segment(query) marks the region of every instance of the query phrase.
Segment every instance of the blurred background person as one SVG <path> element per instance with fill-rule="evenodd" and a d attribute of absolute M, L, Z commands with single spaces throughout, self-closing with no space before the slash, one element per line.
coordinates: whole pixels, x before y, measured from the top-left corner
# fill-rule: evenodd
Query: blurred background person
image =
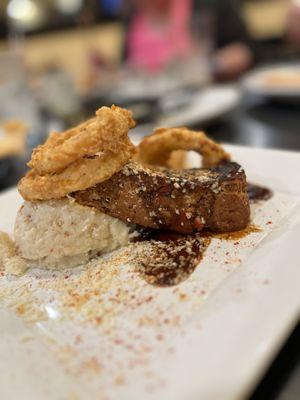
<path fill-rule="evenodd" d="M 300 0 L 293 0 L 290 7 L 288 14 L 286 27 L 287 31 L 287 36 L 290 41 L 296 46 L 300 49 Z"/>
<path fill-rule="evenodd" d="M 203 14 L 210 20 L 210 26 L 207 26 L 213 36 L 212 40 L 217 48 L 213 58 L 213 65 L 216 76 L 225 79 L 234 79 L 250 67 L 253 59 L 249 36 L 241 16 L 240 3 L 235 0 L 220 0 L 216 1 L 194 0 L 154 0 L 150 2 L 139 0 L 130 0 L 130 13 L 126 41 L 126 54 L 129 64 L 137 68 L 145 68 L 153 71 L 164 68 L 174 60 L 187 58 L 193 51 L 195 47 L 195 34 L 198 28 L 194 26 L 194 31 L 192 33 L 193 21 L 197 21 L 197 15 L 200 24 L 204 21 Z M 201 44 L 201 28 L 199 27 L 197 42 Z"/>
<path fill-rule="evenodd" d="M 189 34 L 189 26 L 192 9 L 190 0 L 156 0 L 149 2 L 139 0 L 131 1 L 130 18 L 126 41 L 128 63 L 136 68 L 144 68 L 150 70 L 159 70 L 165 67 L 175 59 L 185 57 L 191 52 L 192 45 L 191 38 Z"/>
<path fill-rule="evenodd" d="M 206 10 L 211 13 L 214 23 L 213 34 L 215 49 L 215 53 L 213 58 L 214 66 L 214 71 L 217 78 L 224 79 L 235 79 L 251 67 L 255 58 L 255 49 L 252 39 L 251 39 L 242 15 L 242 7 L 244 2 L 241 0 L 195 0 L 195 10 L 200 13 Z"/>

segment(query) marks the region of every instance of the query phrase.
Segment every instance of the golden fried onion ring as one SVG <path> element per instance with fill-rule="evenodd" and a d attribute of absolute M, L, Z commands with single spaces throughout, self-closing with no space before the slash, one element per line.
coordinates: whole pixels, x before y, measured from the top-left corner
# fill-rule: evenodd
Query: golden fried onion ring
<path fill-rule="evenodd" d="M 77 126 L 62 133 L 52 133 L 44 144 L 39 146 L 33 151 L 31 160 L 28 164 L 37 174 L 42 175 L 61 171 L 75 161 L 83 157 L 94 155 L 102 151 L 108 152 L 115 154 L 119 152 L 119 141 L 128 133 L 129 129 L 135 126 L 135 122 L 132 117 L 132 115 L 129 111 L 113 105 L 111 108 L 103 107 L 98 110 L 95 117 Z"/>
<path fill-rule="evenodd" d="M 61 172 L 52 174 L 40 175 L 33 170 L 28 172 L 26 176 L 19 181 L 18 189 L 23 198 L 30 201 L 45 200 L 61 198 L 74 191 L 86 189 L 108 179 L 125 165 L 135 152 L 135 148 L 128 138 L 119 144 L 119 153 L 107 152 L 96 156 L 76 160 Z"/>
<path fill-rule="evenodd" d="M 171 152 L 165 164 L 165 167 L 169 169 L 180 170 L 178 169 L 183 169 L 186 167 L 187 159 L 187 151 L 183 150 L 176 150 Z"/>
<path fill-rule="evenodd" d="M 135 159 L 144 164 L 168 167 L 170 167 L 170 163 L 172 152 L 180 150 L 194 151 L 202 155 L 202 163 L 203 167 L 208 168 L 217 165 L 222 162 L 230 159 L 230 155 L 218 144 L 211 140 L 202 132 L 196 132 L 183 127 L 181 128 L 160 128 L 154 131 L 152 135 L 145 137 L 138 147 L 138 152 Z"/>
<path fill-rule="evenodd" d="M 33 169 L 19 182 L 18 190 L 25 200 L 45 200 L 61 198 L 74 191 L 86 189 L 108 179 L 122 168 L 132 157 L 136 150 L 127 135 L 130 128 L 136 126 L 130 112 L 115 106 L 110 107 L 103 107 L 96 112 L 96 117 L 85 122 L 63 133 L 52 133 L 44 145 L 40 146 L 33 151 L 32 160 L 27 164 Z"/>

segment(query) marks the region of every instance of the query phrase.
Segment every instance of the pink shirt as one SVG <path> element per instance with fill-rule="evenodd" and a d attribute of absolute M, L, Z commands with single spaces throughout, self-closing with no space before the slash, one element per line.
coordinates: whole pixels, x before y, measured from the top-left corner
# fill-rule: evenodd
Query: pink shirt
<path fill-rule="evenodd" d="M 191 13 L 191 0 L 172 0 L 172 2 L 168 20 L 163 22 L 155 21 L 146 13 L 142 11 L 138 12 L 133 18 L 128 35 L 128 52 L 130 65 L 140 68 L 145 68 L 152 71 L 161 69 L 174 59 L 178 57 L 184 57 L 191 50 L 191 38 L 189 32 L 189 25 Z"/>

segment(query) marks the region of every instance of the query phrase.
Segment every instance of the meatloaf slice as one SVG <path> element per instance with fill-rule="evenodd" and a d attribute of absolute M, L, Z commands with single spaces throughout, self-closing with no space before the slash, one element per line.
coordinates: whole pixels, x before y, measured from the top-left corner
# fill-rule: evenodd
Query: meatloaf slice
<path fill-rule="evenodd" d="M 246 177 L 243 169 L 238 164 L 231 162 L 209 169 L 190 169 L 177 171 L 154 167 L 149 168 L 134 162 L 130 162 L 108 180 L 86 190 L 76 192 L 72 194 L 78 203 L 88 206 L 92 206 L 109 215 L 144 227 L 165 229 L 183 233 L 190 233 L 207 228 L 213 231 L 223 232 L 241 230 L 248 225 L 250 213 L 249 202 L 246 190 Z"/>

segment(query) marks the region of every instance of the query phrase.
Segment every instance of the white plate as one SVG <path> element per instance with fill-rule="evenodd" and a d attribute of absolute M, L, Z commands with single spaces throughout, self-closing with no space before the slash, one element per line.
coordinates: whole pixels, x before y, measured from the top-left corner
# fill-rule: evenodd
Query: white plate
<path fill-rule="evenodd" d="M 186 107 L 183 107 L 179 110 L 177 110 L 170 114 L 161 118 L 156 125 L 170 127 L 174 126 L 189 125 L 203 123 L 208 123 L 208 122 L 223 116 L 236 107 L 238 103 L 240 96 L 238 88 L 236 86 L 228 85 L 214 86 L 201 90 Z"/>
<path fill-rule="evenodd" d="M 287 85 L 289 86 L 280 85 L 280 86 L 268 84 L 266 83 L 265 79 L 269 77 L 275 73 L 276 74 L 290 75 L 295 73 L 300 77 L 300 64 L 279 64 L 279 65 L 260 68 L 249 73 L 244 79 L 242 83 L 244 89 L 248 92 L 262 96 L 267 97 L 294 99 L 300 99 L 300 81 L 298 85 Z"/>
<path fill-rule="evenodd" d="M 99 330 L 79 321 L 78 315 L 86 319 L 86 305 L 97 304 L 97 297 L 90 299 L 74 313 L 74 319 L 62 318 L 62 297 L 57 296 L 56 288 L 44 286 L 37 288 L 40 282 L 53 282 L 51 275 L 48 280 L 40 273 L 0 282 L 0 299 L 7 288 L 11 295 L 1 300 L 8 308 L 1 312 L 0 346 L 1 350 L 0 375 L 0 397 L 12 399 L 60 399 L 76 397 L 82 399 L 107 398 L 114 399 L 215 399 L 242 399 L 250 392 L 277 352 L 296 322 L 300 311 L 298 239 L 300 234 L 299 198 L 300 194 L 300 154 L 295 153 L 228 146 L 228 149 L 245 168 L 251 180 L 265 184 L 278 192 L 270 202 L 253 208 L 253 217 L 264 229 L 241 240 L 239 244 L 215 240 L 199 267 L 191 277 L 180 285 L 177 292 L 172 289 L 156 289 L 132 277 L 126 280 L 120 279 L 128 273 L 125 264 L 114 279 L 117 286 L 127 288 L 143 300 L 151 293 L 154 299 L 127 309 L 120 303 L 121 313 L 114 314 Z M 11 230 L 15 213 L 21 201 L 14 190 L 0 196 L 0 229 Z M 39 317 L 36 324 L 20 322 L 11 311 L 17 309 L 29 283 L 33 284 L 26 306 L 33 307 L 46 319 Z M 161 326 L 157 322 L 161 319 L 159 310 L 167 311 L 170 319 Z M 98 281 L 91 279 L 88 290 Z M 174 309 L 178 313 L 179 319 L 174 318 Z M 112 331 L 114 336 L 108 336 L 107 329 Z M 79 270 L 74 279 L 81 278 Z M 227 250 L 230 257 L 225 264 Z M 107 307 L 111 303 L 107 297 Z M 134 322 L 141 321 L 137 327 Z"/>

